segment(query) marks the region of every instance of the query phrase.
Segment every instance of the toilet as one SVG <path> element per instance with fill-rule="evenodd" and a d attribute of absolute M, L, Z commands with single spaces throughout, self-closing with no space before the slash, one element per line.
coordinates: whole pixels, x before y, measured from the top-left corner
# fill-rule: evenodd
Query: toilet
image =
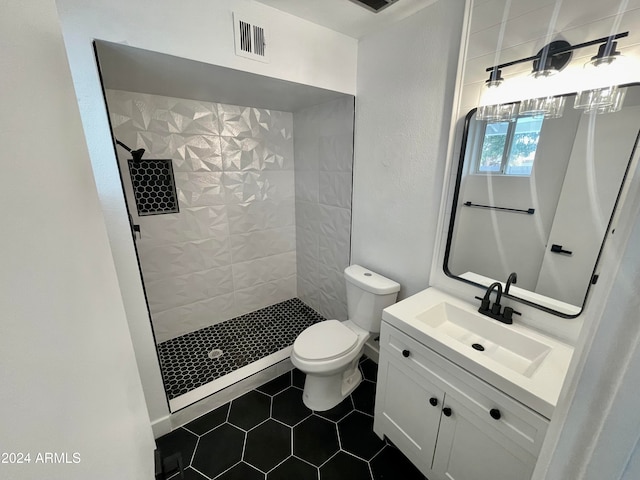
<path fill-rule="evenodd" d="M 321 411 L 329 410 L 337 405 L 356 388 L 363 378 L 358 367 L 358 361 L 363 351 L 365 343 L 371 335 L 380 331 L 382 310 L 395 303 L 400 284 L 357 265 L 351 265 L 345 269 L 344 274 L 346 282 L 348 317 L 347 321 L 329 320 L 317 323 L 303 330 L 294 342 L 291 357 L 292 364 L 306 374 L 303 396 L 303 402 L 310 410 Z"/>

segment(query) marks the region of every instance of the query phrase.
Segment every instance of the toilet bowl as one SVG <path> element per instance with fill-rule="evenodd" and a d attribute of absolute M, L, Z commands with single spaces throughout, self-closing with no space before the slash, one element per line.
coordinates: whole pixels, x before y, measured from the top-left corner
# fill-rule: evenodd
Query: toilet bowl
<path fill-rule="evenodd" d="M 382 310 L 395 302 L 400 285 L 394 281 L 372 272 L 358 265 L 353 265 L 346 268 L 344 273 L 347 287 L 347 300 L 349 319 L 345 321 L 329 320 L 312 325 L 303 331 L 295 340 L 291 355 L 292 364 L 306 374 L 303 396 L 303 403 L 312 410 L 319 411 L 329 410 L 338 404 L 355 389 L 362 380 L 362 376 L 358 366 L 358 361 L 371 334 L 379 332 L 381 321 Z"/>

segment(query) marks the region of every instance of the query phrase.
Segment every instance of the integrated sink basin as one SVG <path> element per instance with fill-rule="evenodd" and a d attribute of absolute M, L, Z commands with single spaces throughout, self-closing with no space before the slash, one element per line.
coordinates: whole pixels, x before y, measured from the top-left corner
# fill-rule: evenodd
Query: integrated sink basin
<path fill-rule="evenodd" d="M 484 356 L 521 375 L 529 377 L 536 371 L 550 351 L 551 347 L 480 314 L 459 307 L 447 302 L 441 302 L 416 315 L 415 319 L 445 336 L 465 346 L 471 351 L 475 350 L 480 355 Z"/>

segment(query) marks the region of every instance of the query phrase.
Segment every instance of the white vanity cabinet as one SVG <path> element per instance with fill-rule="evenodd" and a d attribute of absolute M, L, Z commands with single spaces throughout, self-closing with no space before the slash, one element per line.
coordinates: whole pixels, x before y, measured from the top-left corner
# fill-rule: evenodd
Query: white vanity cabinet
<path fill-rule="evenodd" d="M 431 480 L 530 480 L 548 424 L 547 419 L 444 358 L 435 352 L 384 321 L 380 335 L 380 355 L 374 426 L 375 432 L 380 436 L 385 435 Z"/>

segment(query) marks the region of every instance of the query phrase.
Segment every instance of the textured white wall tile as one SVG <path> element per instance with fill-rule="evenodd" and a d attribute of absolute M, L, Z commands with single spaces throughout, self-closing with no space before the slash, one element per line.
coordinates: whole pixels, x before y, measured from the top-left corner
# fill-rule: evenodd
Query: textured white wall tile
<path fill-rule="evenodd" d="M 319 171 L 311 171 L 297 170 L 295 174 L 295 198 L 303 201 L 317 203 L 319 200 Z"/>
<path fill-rule="evenodd" d="M 297 280 L 295 275 L 292 276 L 271 282 L 240 290 L 236 290 L 235 295 L 235 299 L 237 307 L 243 310 L 241 313 L 247 313 L 297 296 Z"/>
<path fill-rule="evenodd" d="M 155 281 L 168 276 L 175 276 L 232 264 L 228 238 L 212 239 L 150 247 L 138 250 L 145 281 Z"/>
<path fill-rule="evenodd" d="M 153 324 L 157 342 L 159 343 L 196 330 L 233 318 L 239 314 L 236 308 L 234 300 L 234 293 L 215 297 L 202 301 L 164 311 L 153 315 Z"/>
<path fill-rule="evenodd" d="M 323 236 L 334 239 L 340 242 L 344 242 L 348 240 L 350 233 L 350 226 L 351 214 L 350 210 L 342 208 L 323 205 L 319 205 L 318 209 L 319 213 L 319 220 L 320 232 Z"/>
<path fill-rule="evenodd" d="M 296 225 L 298 228 L 302 228 L 310 230 L 318 235 L 321 233 L 320 226 L 320 213 L 319 204 L 315 203 L 298 200 L 296 204 L 295 214 L 296 218 Z"/>
<path fill-rule="evenodd" d="M 296 275 L 296 253 L 293 251 L 282 254 L 275 255 L 251 261 L 233 264 L 233 279 L 234 287 L 238 290 L 247 288 L 289 277 Z"/>
<path fill-rule="evenodd" d="M 221 182 L 222 176 L 222 172 L 175 172 L 174 175 L 178 197 L 181 207 L 192 207 L 222 205 L 225 203 L 225 192 Z"/>
<path fill-rule="evenodd" d="M 261 129 L 258 120 L 257 113 L 257 109 L 250 107 L 238 106 L 222 104 L 218 104 L 218 111 L 221 129 L 219 135 L 231 137 L 248 137 L 257 138 L 261 136 Z"/>
<path fill-rule="evenodd" d="M 154 246 L 193 241 L 209 238 L 227 238 L 229 234 L 227 211 L 223 205 L 189 208 L 184 208 L 181 204 L 181 210 L 179 214 L 170 214 L 141 217 L 136 220 L 140 225 L 141 229 L 140 239 L 137 243 L 140 254 L 149 247 Z"/>
<path fill-rule="evenodd" d="M 317 241 L 318 243 L 318 261 L 323 264 L 327 265 L 331 265 L 335 268 L 342 271 L 349 265 L 350 245 L 350 240 L 343 235 L 342 239 L 335 238 L 324 236 L 319 236 Z"/>
<path fill-rule="evenodd" d="M 295 227 L 289 227 L 259 231 L 245 234 L 233 235 L 230 237 L 232 257 L 234 263 L 247 261 L 268 256 L 275 255 L 291 251 L 295 251 Z"/>
<path fill-rule="evenodd" d="M 319 260 L 319 248 L 321 236 L 311 230 L 297 226 L 296 231 L 296 251 L 305 256 L 317 261 Z"/>
<path fill-rule="evenodd" d="M 320 302 L 319 304 L 319 290 L 317 286 L 307 279 L 304 279 L 299 276 L 297 278 L 297 292 L 298 298 L 313 309 L 319 313 Z"/>
<path fill-rule="evenodd" d="M 158 280 L 147 282 L 145 286 L 151 312 L 156 313 L 173 308 L 186 305 L 229 293 L 234 292 L 234 286 L 232 266 L 218 268 L 176 276 L 168 276 Z"/>
<path fill-rule="evenodd" d="M 352 176 L 351 172 L 321 172 L 319 174 L 319 195 L 318 199 L 321 204 L 349 209 L 351 208 L 352 188 Z"/>
<path fill-rule="evenodd" d="M 340 134 L 336 136 L 323 136 L 319 138 L 318 146 L 319 152 L 319 171 L 352 172 L 353 154 L 353 131 L 351 130 Z"/>
<path fill-rule="evenodd" d="M 285 227 L 290 226 L 295 224 L 295 202 L 293 198 L 287 198 L 283 200 L 272 200 L 258 201 L 228 205 L 226 209 L 228 213 L 229 226 L 231 234 L 236 234 L 247 233 L 260 230 Z"/>
<path fill-rule="evenodd" d="M 297 252 L 297 272 L 298 276 L 307 282 L 311 283 L 317 286 L 319 283 L 318 268 L 319 262 L 317 258 L 302 252 Z"/>

